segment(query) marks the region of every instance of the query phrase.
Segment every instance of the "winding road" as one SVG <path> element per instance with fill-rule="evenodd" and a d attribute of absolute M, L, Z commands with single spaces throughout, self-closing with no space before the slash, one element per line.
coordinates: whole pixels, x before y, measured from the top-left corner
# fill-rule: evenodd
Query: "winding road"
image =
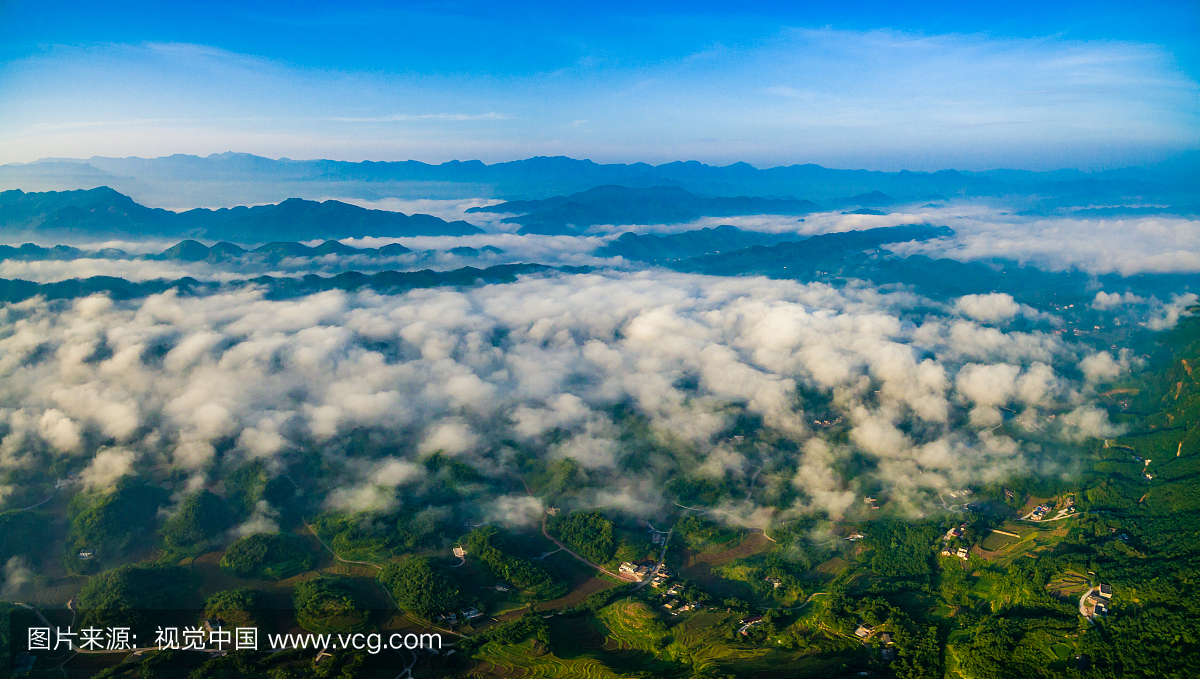
<path fill-rule="evenodd" d="M 382 571 L 383 567 L 371 562 L 347 560 L 337 555 L 335 551 L 321 539 L 314 529 L 308 524 L 306 520 L 301 519 L 305 526 L 322 545 L 337 561 L 350 564 L 355 564 L 364 565 L 375 568 Z"/>
<path fill-rule="evenodd" d="M 1084 608 L 1086 599 L 1096 589 L 1092 587 L 1082 594 L 1079 601 L 1079 611 L 1081 616 L 1088 620 L 1090 624 L 1095 625 L 1094 621 L 1092 617 L 1087 615 Z"/>

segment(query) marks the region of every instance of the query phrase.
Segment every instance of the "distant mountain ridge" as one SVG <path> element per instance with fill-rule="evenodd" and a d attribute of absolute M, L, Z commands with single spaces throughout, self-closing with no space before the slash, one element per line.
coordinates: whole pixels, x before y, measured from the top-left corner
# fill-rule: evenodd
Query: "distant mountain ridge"
<path fill-rule="evenodd" d="M 800 215 L 820 211 L 820 206 L 807 200 L 767 198 L 746 196 L 730 197 L 707 197 L 697 195 L 677 186 L 658 186 L 639 188 L 605 185 L 574 194 L 533 201 L 511 201 L 491 206 L 470 208 L 466 212 L 515 213 L 519 216 L 507 218 L 502 221 L 522 225 L 521 234 L 575 235 L 592 226 L 604 224 L 677 224 L 691 222 L 703 217 L 723 217 L 764 214 L 779 215 Z"/>
<path fill-rule="evenodd" d="M 230 203 L 226 196 L 239 203 L 278 202 L 289 195 L 316 196 L 340 195 L 372 199 L 389 196 L 436 198 L 491 197 L 509 199 L 537 199 L 570 194 L 606 184 L 632 187 L 677 186 L 693 193 L 714 196 L 804 196 L 819 203 L 878 191 L 903 201 L 933 194 L 951 198 L 1023 196 L 1030 207 L 1042 201 L 1079 195 L 1082 182 L 1091 182 L 1106 196 L 1105 205 L 1120 198 L 1134 206 L 1167 205 L 1196 205 L 1200 200 L 1200 152 L 1191 152 L 1152 166 L 1089 172 L 1077 170 L 1033 171 L 1019 170 L 899 172 L 826 168 L 811 163 L 759 169 L 745 163 L 717 166 L 696 162 L 605 164 L 563 157 L 539 157 L 489 164 L 476 160 L 439 163 L 270 159 L 243 153 L 221 153 L 205 157 L 176 155 L 150 159 L 94 157 L 86 160 L 47 159 L 33 163 L 0 165 L 0 185 L 21 188 L 90 188 L 103 183 L 140 198 L 141 202 L 163 205 Z"/>
<path fill-rule="evenodd" d="M 335 239 L 356 237 L 455 236 L 483 233 L 480 229 L 464 221 L 449 222 L 426 214 L 406 215 L 402 213 L 368 209 L 333 200 L 318 202 L 294 198 L 278 204 L 212 210 L 199 208 L 180 213 L 144 206 L 107 186 L 94 189 L 56 192 L 26 192 L 18 190 L 0 192 L 0 231 L 26 233 L 63 238 L 161 237 L 186 236 L 251 243 L 285 240 Z"/>

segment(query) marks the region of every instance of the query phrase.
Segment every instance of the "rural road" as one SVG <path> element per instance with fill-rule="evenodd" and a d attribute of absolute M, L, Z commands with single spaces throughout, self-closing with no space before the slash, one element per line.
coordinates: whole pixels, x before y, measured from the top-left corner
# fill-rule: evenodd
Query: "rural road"
<path fill-rule="evenodd" d="M 306 522 L 308 521 L 301 519 L 305 526 L 330 553 L 337 561 L 345 563 L 364 565 L 372 567 L 382 571 L 382 566 L 370 562 L 360 561 L 354 561 L 345 559 L 336 554 L 334 550 L 321 539 L 314 529 Z"/>
<path fill-rule="evenodd" d="M 1079 609 L 1080 615 L 1084 617 L 1092 624 L 1094 624 L 1094 622 L 1090 616 L 1085 612 L 1084 605 L 1087 598 L 1096 588 L 1092 587 L 1082 594 L 1079 601 Z"/>
<path fill-rule="evenodd" d="M 651 571 L 651 575 L 656 574 L 663 564 L 664 563 L 668 545 L 673 531 L 673 526 L 672 526 L 663 542 L 663 546 L 660 553 L 660 557 L 654 568 Z M 638 585 L 633 588 L 635 591 L 642 588 L 652 580 L 652 577 L 648 577 L 644 580 L 640 581 Z"/>

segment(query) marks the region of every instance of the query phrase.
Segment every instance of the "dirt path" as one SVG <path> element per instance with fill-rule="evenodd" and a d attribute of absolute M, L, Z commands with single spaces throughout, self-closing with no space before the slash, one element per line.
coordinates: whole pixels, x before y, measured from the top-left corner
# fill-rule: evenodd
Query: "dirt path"
<path fill-rule="evenodd" d="M 17 511 L 26 511 L 34 509 L 43 505 L 50 501 L 54 496 L 53 491 L 49 496 L 42 501 L 36 504 L 26 507 L 18 509 Z"/>

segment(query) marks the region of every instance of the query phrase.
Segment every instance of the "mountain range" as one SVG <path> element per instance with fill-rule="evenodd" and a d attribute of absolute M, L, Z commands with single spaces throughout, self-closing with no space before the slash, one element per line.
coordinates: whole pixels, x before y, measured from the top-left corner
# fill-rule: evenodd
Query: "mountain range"
<path fill-rule="evenodd" d="M 14 190 L 0 192 L 0 232 L 9 236 L 69 239 L 90 238 L 191 237 L 252 243 L 286 240 L 334 239 L 368 236 L 393 237 L 418 236 L 457 236 L 483 233 L 480 229 L 463 221 L 450 222 L 425 214 L 408 215 L 397 212 L 368 209 L 334 200 L 320 202 L 291 198 L 278 204 L 216 209 L 198 208 L 182 212 L 146 207 L 107 186 L 86 190 L 38 192 Z"/>
<path fill-rule="evenodd" d="M 538 264 L 506 264 L 486 268 L 464 267 L 449 271 L 420 270 L 403 272 L 387 271 L 371 274 L 351 271 L 327 277 L 311 274 L 300 277 L 281 277 L 263 276 L 228 282 L 201 281 L 188 277 L 171 280 L 130 281 L 120 277 L 100 276 L 43 283 L 20 280 L 0 279 L 0 303 L 15 303 L 39 296 L 50 300 L 79 298 L 97 294 L 103 294 L 117 300 L 140 298 L 173 290 L 185 295 L 198 295 L 251 285 L 265 288 L 267 298 L 275 299 L 297 297 L 328 290 L 350 291 L 369 288 L 385 294 L 394 294 L 417 288 L 456 286 L 512 282 L 517 276 L 555 270 L 555 267 Z M 557 267 L 564 272 L 579 272 L 585 270 L 577 267 Z"/>
<path fill-rule="evenodd" d="M 167 206 L 275 203 L 292 196 L 311 198 L 339 196 L 373 200 L 388 197 L 416 198 L 533 200 L 567 195 L 609 184 L 630 187 L 677 186 L 699 195 L 727 197 L 746 196 L 775 197 L 801 196 L 821 204 L 847 196 L 857 196 L 877 191 L 905 202 L 934 194 L 950 199 L 973 198 L 1001 198 L 1019 209 L 1053 212 L 1067 206 L 1133 206 L 1170 210 L 1169 206 L 1200 205 L 1200 154 L 1198 150 L 1149 166 L 1090 172 L 1075 170 L 1035 171 L 1001 169 L 984 171 L 890 172 L 826 168 L 809 163 L 760 169 L 743 162 L 718 167 L 697 162 L 606 164 L 563 157 L 540 157 L 490 164 L 475 160 L 430 164 L 412 160 L 396 162 L 270 159 L 239 152 L 204 156 L 176 155 L 150 159 L 134 158 L 46 159 L 32 163 L 0 165 L 0 186 L 33 190 L 92 188 L 106 184 L 146 204 Z"/>

